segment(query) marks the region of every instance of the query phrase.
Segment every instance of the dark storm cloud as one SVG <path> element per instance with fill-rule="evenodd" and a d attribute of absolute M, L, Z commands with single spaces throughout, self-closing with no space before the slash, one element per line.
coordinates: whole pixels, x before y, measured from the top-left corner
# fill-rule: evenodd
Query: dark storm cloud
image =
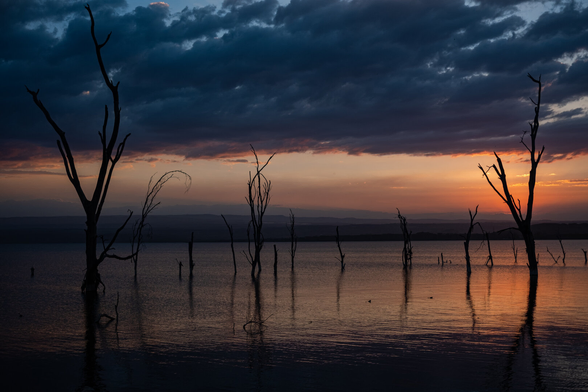
<path fill-rule="evenodd" d="M 225 0 L 221 7 L 186 8 L 173 14 L 163 2 L 124 12 L 124 2 L 113 0 L 92 4 L 99 40 L 114 32 L 103 53 L 110 75 L 120 84 L 123 132 L 133 132 L 126 151 L 133 155 L 165 153 L 189 157 L 229 157 L 248 151 L 250 142 L 259 150 L 286 151 L 344 151 L 351 153 L 465 154 L 496 150 L 512 151 L 520 148 L 520 136 L 534 113 L 528 97 L 536 97 L 536 86 L 526 78 L 527 71 L 545 81 L 542 117 L 554 120 L 541 127 L 540 137 L 552 157 L 563 157 L 587 152 L 586 109 L 559 106 L 588 96 L 588 63 L 585 58 L 588 41 L 588 10 L 570 2 L 545 11 L 536 21 L 528 22 L 515 13 L 518 1 L 481 1 L 467 6 L 463 1 L 293 0 L 283 7 L 275 0 Z M 43 155 L 55 146 L 55 136 L 23 87 L 41 90 L 39 96 L 68 135 L 75 149 L 90 150 L 98 145 L 97 131 L 101 129 L 103 105 L 111 101 L 100 77 L 89 33 L 89 20 L 81 2 L 33 0 L 1 5 L 0 71 L 4 117 L 0 147 L 5 157 L 23 156 L 22 145 L 32 145 L 31 157 Z"/>

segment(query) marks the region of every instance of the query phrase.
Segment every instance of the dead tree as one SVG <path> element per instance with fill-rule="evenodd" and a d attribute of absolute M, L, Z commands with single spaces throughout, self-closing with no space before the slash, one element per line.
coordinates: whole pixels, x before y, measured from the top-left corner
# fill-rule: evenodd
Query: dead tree
<path fill-rule="evenodd" d="M 544 151 L 544 145 L 538 153 L 536 147 L 536 139 L 539 127 L 539 115 L 541 100 L 541 76 L 538 80 L 528 74 L 529 78 L 538 85 L 538 95 L 537 102 L 531 100 L 535 106 L 534 111 L 535 113 L 533 122 L 529 124 L 531 129 L 530 132 L 531 142 L 529 146 L 524 142 L 525 131 L 521 138 L 521 142 L 530 154 L 531 167 L 529 175 L 528 186 L 528 195 L 526 212 L 526 216 L 523 215 L 520 199 L 515 200 L 509 189 L 505 170 L 502 161 L 496 152 L 494 152 L 497 163 L 492 165 L 486 170 L 479 164 L 478 166 L 489 184 L 492 188 L 507 205 L 514 219 L 518 229 L 521 233 L 525 242 L 528 259 L 528 267 L 532 276 L 536 276 L 538 272 L 534 237 L 531 228 L 531 221 L 533 212 L 534 196 L 537 172 L 537 168 Z M 494 185 L 487 173 L 492 170 L 495 172 L 502 185 L 502 192 Z"/>
<path fill-rule="evenodd" d="M 486 261 L 486 265 L 490 264 L 491 268 L 493 265 L 493 258 L 492 254 L 491 249 L 488 232 L 484 232 L 488 249 L 488 257 Z"/>
<path fill-rule="evenodd" d="M 551 251 L 550 251 L 548 247 L 546 247 L 547 252 L 549 253 L 552 258 L 554 262 L 554 264 L 558 264 L 558 262 L 561 256 L 559 254 L 557 258 L 555 258 L 555 257 Z"/>
<path fill-rule="evenodd" d="M 294 265 L 295 255 L 297 248 L 297 237 L 295 233 L 295 217 L 291 209 L 290 208 L 290 213 L 289 217 L 290 219 L 289 223 L 288 230 L 290 237 L 290 247 L 289 251 L 291 258 L 291 269 L 293 272 L 294 268 Z"/>
<path fill-rule="evenodd" d="M 194 236 L 194 232 L 191 232 L 191 237 L 189 243 L 188 241 L 189 261 L 189 277 L 193 279 L 193 270 L 195 266 L 195 263 L 193 257 L 193 252 Z"/>
<path fill-rule="evenodd" d="M 514 258 L 514 263 L 517 264 L 518 254 L 518 249 L 515 244 L 514 234 L 513 234 L 511 230 L 512 245 L 512 249 Z"/>
<path fill-rule="evenodd" d="M 159 206 L 161 202 L 154 202 L 157 196 L 167 182 L 174 178 L 179 179 L 179 176 L 183 176 L 185 181 L 186 191 L 187 192 L 191 185 L 191 176 L 180 170 L 175 170 L 164 173 L 154 184 L 153 181 L 155 174 L 150 178 L 142 208 L 141 217 L 135 221 L 133 226 L 132 249 L 132 261 L 134 265 L 135 279 L 137 275 L 137 270 L 138 258 L 141 247 L 144 242 L 143 230 L 151 227 L 146 222 L 148 215 Z"/>
<path fill-rule="evenodd" d="M 587 253 L 588 251 L 587 251 L 582 248 L 583 253 L 584 255 L 585 261 L 585 265 L 587 265 L 588 263 L 588 255 Z"/>
<path fill-rule="evenodd" d="M 464 242 L 465 254 L 467 272 L 467 276 L 471 274 L 471 264 L 469 250 L 469 244 L 471 237 L 472 231 L 477 224 L 479 227 L 479 223 L 474 221 L 477 215 L 479 205 L 477 205 L 474 214 L 469 208 L 468 210 L 470 218 L 470 223 L 466 237 Z"/>
<path fill-rule="evenodd" d="M 442 267 L 445 265 L 443 264 L 452 263 L 450 259 L 444 260 L 444 256 L 443 253 L 440 253 L 440 258 L 438 255 L 438 264 L 441 264 Z"/>
<path fill-rule="evenodd" d="M 336 259 L 340 261 L 341 267 L 341 271 L 343 272 L 345 268 L 345 263 L 344 261 L 345 255 L 342 251 L 341 246 L 339 231 L 339 227 L 337 225 L 336 230 L 336 241 L 339 252 L 339 258 L 335 257 Z"/>
<path fill-rule="evenodd" d="M 182 271 L 183 263 L 179 260 L 177 258 L 175 259 L 179 268 L 179 278 L 181 281 L 182 277 Z"/>
<path fill-rule="evenodd" d="M 402 258 L 403 268 L 412 267 L 412 249 L 411 236 L 412 232 L 408 230 L 407 225 L 407 221 L 405 217 L 401 215 L 399 209 L 397 209 L 401 228 L 403 236 L 403 245 Z"/>
<path fill-rule="evenodd" d="M 278 257 L 278 250 L 276 246 L 276 244 L 273 245 L 274 251 L 274 275 L 277 275 L 277 271 Z"/>
<path fill-rule="evenodd" d="M 255 150 L 252 145 L 250 146 L 256 161 L 256 172 L 253 176 L 249 171 L 248 192 L 246 199 L 249 206 L 251 218 L 247 229 L 248 243 L 248 250 L 244 253 L 252 268 L 251 271 L 252 278 L 255 278 L 256 267 L 261 272 L 260 254 L 264 244 L 264 239 L 262 231 L 263 225 L 263 218 L 270 201 L 271 181 L 266 178 L 262 173 L 263 169 L 269 164 L 275 153 L 271 155 L 265 164 L 261 165 Z M 252 244 L 251 237 L 251 232 L 253 235 L 253 253 L 251 248 Z"/>
<path fill-rule="evenodd" d="M 558 236 L 558 240 L 562 251 L 563 256 L 562 257 L 562 263 L 565 267 L 566 263 L 565 262 L 566 258 L 566 254 L 562 241 L 561 237 Z"/>
<path fill-rule="evenodd" d="M 234 273 L 236 276 L 237 272 L 236 261 L 234 247 L 233 227 L 230 225 L 228 223 L 225 217 L 221 213 L 221 216 L 223 219 L 229 231 L 231 242 L 231 248 L 233 260 L 234 268 Z"/>
<path fill-rule="evenodd" d="M 122 156 L 129 134 L 127 134 L 119 144 L 118 140 L 121 116 L 121 109 L 119 105 L 119 82 L 115 84 L 108 76 L 102 57 L 101 51 L 111 37 L 111 32 L 102 44 L 98 43 L 95 33 L 95 23 L 89 4 L 84 7 L 89 15 L 91 23 L 90 30 L 101 74 L 105 84 L 110 91 L 113 101 L 114 120 L 110 136 L 107 139 L 107 131 L 109 111 L 107 104 L 105 107 L 102 131 L 98 132 L 102 149 L 101 160 L 95 187 L 90 198 L 87 197 L 82 187 L 73 156 L 65 133 L 54 120 L 39 98 L 38 99 L 39 89 L 35 92 L 27 88 L 35 103 L 58 136 L 57 145 L 62 158 L 66 173 L 77 194 L 86 215 L 86 272 L 82 286 L 82 291 L 91 294 L 96 294 L 98 286 L 98 266 L 107 258 L 120 258 L 110 253 L 119 234 L 131 218 L 132 211 L 107 244 L 103 241 L 103 250 L 97 256 L 97 243 L 98 237 L 97 226 L 108 191 L 114 168 Z M 130 259 L 131 256 L 121 259 Z"/>

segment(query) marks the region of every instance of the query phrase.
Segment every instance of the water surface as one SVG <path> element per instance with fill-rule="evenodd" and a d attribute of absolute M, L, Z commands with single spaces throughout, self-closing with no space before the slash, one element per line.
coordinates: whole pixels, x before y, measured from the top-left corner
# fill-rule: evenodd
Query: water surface
<path fill-rule="evenodd" d="M 563 241 L 567 252 L 566 265 L 555 264 L 543 249 L 560 250 L 558 241 L 536 241 L 540 256 L 539 278 L 536 285 L 529 277 L 519 242 L 519 263 L 515 264 L 510 241 L 492 242 L 494 268 L 484 266 L 488 250 L 473 243 L 473 273 L 467 278 L 461 242 L 414 242 L 413 268 L 403 271 L 400 259 L 402 243 L 352 242 L 342 244 L 347 266 L 341 273 L 335 243 L 300 243 L 294 273 L 291 269 L 286 243 L 280 243 L 278 271 L 273 273 L 273 244 L 266 244 L 259 281 L 252 281 L 244 256 L 238 256 L 238 274 L 234 276 L 229 243 L 195 243 L 195 277 L 188 279 L 187 244 L 150 244 L 141 256 L 135 281 L 131 262 L 105 261 L 100 270 L 106 289 L 95 308 L 87 305 L 80 294 L 84 252 L 83 245 L 0 245 L 0 368 L 10 390 L 249 390 L 389 390 L 434 391 L 535 390 L 588 391 L 588 273 L 581 248 L 588 249 L 588 241 Z M 95 321 L 101 312 L 113 316 L 118 293 L 119 322 Z M 440 266 L 437 259 L 441 252 L 450 263 Z M 180 279 L 176 258 L 185 264 Z M 30 267 L 35 266 L 35 277 L 30 277 Z M 236 244 L 239 253 L 245 244 Z"/>

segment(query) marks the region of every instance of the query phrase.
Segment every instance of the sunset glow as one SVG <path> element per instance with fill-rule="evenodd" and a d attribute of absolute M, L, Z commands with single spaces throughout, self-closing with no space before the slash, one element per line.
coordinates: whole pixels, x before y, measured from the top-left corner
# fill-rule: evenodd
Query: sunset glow
<path fill-rule="evenodd" d="M 585 2 L 512 3 L 512 8 L 483 2 L 412 3 L 379 1 L 255 1 L 145 2 L 134 0 L 125 4 L 95 4 L 98 37 L 113 33 L 103 50 L 110 78 L 120 83 L 122 113 L 121 136 L 131 133 L 108 195 L 107 207 L 137 207 L 152 174 L 182 169 L 193 177 L 193 187 L 185 194 L 180 183 L 167 187 L 161 195 L 162 205 L 243 205 L 248 174 L 253 160 L 249 145 L 254 145 L 262 160 L 277 153 L 265 174 L 272 180 L 272 205 L 286 208 L 339 211 L 339 216 L 360 216 L 359 210 L 392 214 L 399 207 L 408 217 L 467 217 L 467 209 L 480 205 L 481 216 L 498 218 L 509 212 L 481 175 L 477 164 L 487 167 L 495 163 L 494 150 L 505 161 L 510 187 L 524 206 L 530 164 L 521 137 L 532 119 L 536 87 L 527 77 L 527 72 L 543 79 L 538 145 L 547 147 L 538 172 L 535 217 L 541 219 L 588 220 L 588 159 L 588 89 L 585 83 L 588 55 L 580 37 L 588 24 L 588 9 Z M 81 11 L 55 11 L 55 15 L 31 16 L 26 20 L 6 19 L 15 38 L 34 34 L 38 49 L 5 48 L 2 89 L 7 117 L 0 142 L 0 202 L 50 200 L 78 203 L 77 196 L 68 181 L 55 143 L 56 135 L 22 86 L 39 89 L 39 96 L 69 139 L 86 193 L 93 187 L 100 158 L 98 133 L 103 123 L 103 104 L 112 109 L 111 97 L 102 83 L 88 37 L 88 16 Z"/>

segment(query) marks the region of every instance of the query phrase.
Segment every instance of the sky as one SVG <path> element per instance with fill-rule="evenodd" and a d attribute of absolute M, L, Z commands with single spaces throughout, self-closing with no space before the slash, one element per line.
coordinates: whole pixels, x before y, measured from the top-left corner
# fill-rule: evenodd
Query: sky
<path fill-rule="evenodd" d="M 139 206 L 151 174 L 180 169 L 192 175 L 192 188 L 186 193 L 180 180 L 169 184 L 161 194 L 162 205 L 244 205 L 248 172 L 253 169 L 252 144 L 262 160 L 277 153 L 264 172 L 272 182 L 272 206 L 316 210 L 360 217 L 363 211 L 392 213 L 398 208 L 408 217 L 435 217 L 468 218 L 467 210 L 480 206 L 480 216 L 509 218 L 506 206 L 483 179 L 477 164 L 487 167 L 495 162 L 493 152 L 502 156 L 514 196 L 526 201 L 529 162 L 520 138 L 529 127 L 538 90 L 526 73 L 543 80 L 538 146 L 545 146 L 536 189 L 535 219 L 588 220 L 588 3 L 579 1 L 522 2 L 517 0 L 435 1 L 377 0 L 274 0 L 174 1 L 162 2 L 107 0 L 91 3 L 100 42 L 112 31 L 112 36 L 102 51 L 107 71 L 119 87 L 122 111 L 121 134 L 131 133 L 111 186 L 106 207 Z M 72 186 L 67 181 L 56 144 L 57 136 L 24 88 L 39 89 L 39 97 L 68 137 L 87 193 L 93 188 L 105 104 L 112 110 L 112 99 L 101 78 L 90 34 L 85 2 L 54 0 L 0 1 L 0 96 L 3 120 L 0 129 L 0 216 L 8 216 L 14 201 L 26 209 L 47 200 L 72 206 L 74 213 L 83 213 Z M 59 208 L 43 211 L 49 215 L 63 213 Z"/>

